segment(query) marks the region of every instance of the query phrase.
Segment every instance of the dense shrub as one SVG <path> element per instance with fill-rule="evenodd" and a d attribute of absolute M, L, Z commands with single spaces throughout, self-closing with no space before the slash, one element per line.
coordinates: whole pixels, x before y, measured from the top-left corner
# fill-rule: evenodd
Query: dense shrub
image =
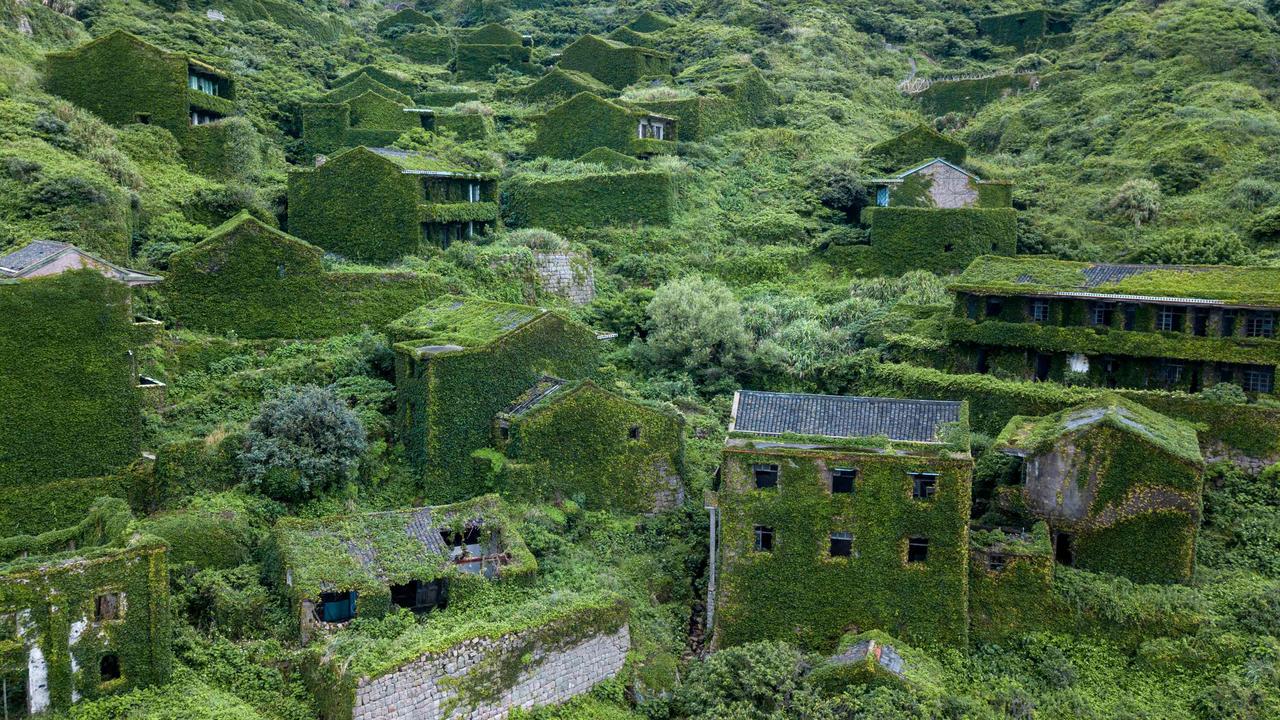
<path fill-rule="evenodd" d="M 648 307 L 649 323 L 643 356 L 658 369 L 690 372 L 712 382 L 741 370 L 747 361 L 749 339 L 743 323 L 742 309 L 731 290 L 720 281 L 695 275 L 669 282 L 658 289 Z"/>
<path fill-rule="evenodd" d="M 241 471 L 246 480 L 270 497 L 283 500 L 299 500 L 316 494 L 351 477 L 366 446 L 365 432 L 357 416 L 336 398 L 332 390 L 311 386 L 287 389 L 263 404 L 257 417 L 250 422 L 244 449 L 240 455 Z"/>

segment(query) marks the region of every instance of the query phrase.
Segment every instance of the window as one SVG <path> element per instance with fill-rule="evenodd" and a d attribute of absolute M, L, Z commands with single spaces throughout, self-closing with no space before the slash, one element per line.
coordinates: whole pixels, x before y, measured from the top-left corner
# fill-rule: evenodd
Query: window
<path fill-rule="evenodd" d="M 1036 322 L 1047 322 L 1049 317 L 1049 301 L 1042 299 L 1035 299 L 1030 302 L 1029 314 L 1031 319 Z"/>
<path fill-rule="evenodd" d="M 938 475 L 935 473 L 910 473 L 913 482 L 912 499 L 923 500 L 932 499 L 936 492 Z"/>
<path fill-rule="evenodd" d="M 500 425 L 498 429 L 500 439 L 505 440 L 510 440 L 510 427 L 506 425 Z"/>
<path fill-rule="evenodd" d="M 106 682 L 118 679 L 122 676 L 120 660 L 119 656 L 114 653 L 106 653 L 99 660 L 100 678 L 102 682 Z"/>
<path fill-rule="evenodd" d="M 907 550 L 907 563 L 912 564 L 924 563 L 927 561 L 929 542 L 927 538 L 919 537 L 912 537 L 908 539 Z"/>
<path fill-rule="evenodd" d="M 629 428 L 628 433 L 628 438 L 634 441 L 639 440 L 641 436 L 641 426 L 637 425 L 634 425 Z"/>
<path fill-rule="evenodd" d="M 756 464 L 752 466 L 756 489 L 772 488 L 777 486 L 779 477 L 779 466 L 775 464 Z"/>
<path fill-rule="evenodd" d="M 1236 327 L 1237 311 L 1233 310 L 1223 310 L 1221 326 L 1221 336 L 1228 337 L 1234 336 Z"/>
<path fill-rule="evenodd" d="M 193 126 L 208 124 L 221 119 L 221 116 L 213 113 L 196 110 L 192 110 L 190 114 L 190 124 Z"/>
<path fill-rule="evenodd" d="M 985 304 L 985 317 L 997 317 L 1001 314 L 1003 303 L 1002 298 L 998 297 L 987 297 Z"/>
<path fill-rule="evenodd" d="M 320 599 L 321 603 L 320 619 L 327 623 L 341 623 L 349 621 L 355 617 L 357 593 L 352 591 L 338 592 L 321 593 Z"/>
<path fill-rule="evenodd" d="M 852 534 L 848 532 L 833 532 L 830 536 L 830 557 L 850 557 L 852 549 Z"/>
<path fill-rule="evenodd" d="M 193 73 L 189 73 L 188 84 L 188 88 L 207 94 L 217 96 L 219 95 L 219 82 L 214 78 Z"/>
<path fill-rule="evenodd" d="M 1246 392 L 1261 393 L 1270 393 L 1273 391 L 1274 373 L 1273 369 L 1253 368 L 1245 368 L 1243 375 L 1243 388 Z"/>
<path fill-rule="evenodd" d="M 1192 322 L 1192 331 L 1193 335 L 1202 337 L 1207 335 L 1208 329 L 1209 312 L 1205 309 L 1197 309 L 1193 311 Z"/>
<path fill-rule="evenodd" d="M 414 580 L 402 585 L 394 585 L 390 587 L 392 602 L 397 606 L 409 609 L 417 613 L 424 613 L 436 609 L 444 609 L 447 605 L 448 580 L 444 579 L 438 579 L 428 582 Z"/>
<path fill-rule="evenodd" d="M 1182 331 L 1185 312 L 1184 308 L 1161 306 L 1157 312 L 1156 321 L 1156 327 L 1157 331 L 1174 332 Z"/>
<path fill-rule="evenodd" d="M 954 251 L 954 245 L 951 243 L 946 243 L 943 248 L 945 253 L 946 252 L 948 253 Z"/>
<path fill-rule="evenodd" d="M 1162 362 L 1158 367 L 1158 380 L 1166 386 L 1173 386 L 1178 384 L 1182 379 L 1184 366 L 1180 363 L 1166 362 Z"/>
<path fill-rule="evenodd" d="M 755 541 L 754 539 L 754 550 L 758 552 L 772 552 L 774 544 L 774 529 L 770 527 L 756 525 L 754 528 Z"/>
<path fill-rule="evenodd" d="M 988 555 L 987 562 L 988 569 L 994 572 L 1002 571 L 1006 565 L 1006 556 L 998 553 L 993 553 Z"/>
<path fill-rule="evenodd" d="M 1245 329 L 1245 337 L 1256 337 L 1269 338 L 1274 337 L 1274 330 L 1275 318 L 1273 313 L 1267 312 L 1256 312 L 1250 314 L 1246 320 Z"/>
<path fill-rule="evenodd" d="M 94 604 L 94 617 L 96 622 L 107 622 L 119 619 L 123 616 L 123 593 L 109 592 L 96 596 Z"/>
<path fill-rule="evenodd" d="M 1070 566 L 1074 566 L 1074 561 L 1073 538 L 1071 534 L 1063 532 L 1059 532 L 1054 535 L 1054 545 L 1055 561 L 1059 564 Z"/>
<path fill-rule="evenodd" d="M 137 113 L 135 117 L 136 122 L 140 124 L 151 124 L 152 115 L 148 113 Z"/>
<path fill-rule="evenodd" d="M 1137 309 L 1136 305 L 1130 304 L 1123 305 L 1123 330 L 1134 330 L 1136 327 L 1136 317 Z"/>
<path fill-rule="evenodd" d="M 1103 326 L 1108 327 L 1111 325 L 1114 315 L 1115 305 L 1111 303 L 1094 303 L 1092 309 L 1092 324 L 1096 326 Z"/>
<path fill-rule="evenodd" d="M 854 487 L 857 474 L 857 469 L 839 468 L 834 468 L 831 473 L 831 492 L 834 494 L 852 494 L 854 491 Z"/>
<path fill-rule="evenodd" d="M 1034 378 L 1038 381 L 1044 381 L 1048 380 L 1052 364 L 1052 355 L 1043 353 L 1037 353 L 1035 359 L 1035 367 Z"/>

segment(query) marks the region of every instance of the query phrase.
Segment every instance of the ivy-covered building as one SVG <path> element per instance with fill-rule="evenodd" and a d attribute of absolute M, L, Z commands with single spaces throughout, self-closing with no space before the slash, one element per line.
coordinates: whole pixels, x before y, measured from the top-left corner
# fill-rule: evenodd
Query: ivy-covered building
<path fill-rule="evenodd" d="M 69 51 L 50 53 L 46 56 L 46 85 L 51 92 L 95 113 L 110 123 L 118 125 L 134 123 L 153 124 L 170 130 L 193 162 L 209 145 L 221 142 L 219 121 L 235 113 L 235 79 L 228 73 L 183 53 L 164 50 L 125 31 L 117 30 Z"/>
<path fill-rule="evenodd" d="M 1254 395 L 1274 392 L 1276 366 L 1280 364 L 1280 341 L 1276 337 L 1276 316 L 1280 309 L 1280 270 L 1258 267 L 1143 265 L 1076 262 L 1039 257 L 979 257 L 951 284 L 955 299 L 953 314 L 946 322 L 946 334 L 954 350 L 954 369 L 1029 379 L 1084 382 L 1104 387 L 1174 389 L 1194 392 L 1220 382 L 1232 382 Z"/>
<path fill-rule="evenodd" d="M 135 350 L 152 340 L 159 322 L 132 314 L 132 288 L 157 283 L 161 278 L 115 265 L 63 242 L 38 241 L 0 257 L 0 314 L 9 320 L 0 338 L 0 354 L 5 370 L 0 377 L 0 461 L 0 489 L 28 493 L 33 486 L 54 481 L 105 475 L 138 460 L 141 448 L 143 401 L 150 393 L 163 390 L 164 384 L 141 374 Z"/>
<path fill-rule="evenodd" d="M 969 448 L 967 409 L 964 403 L 740 391 L 736 395 L 712 507 L 712 563 L 719 568 L 713 579 L 714 642 L 721 647 L 765 639 L 787 640 L 815 650 L 829 651 L 849 628 L 882 630 L 923 643 L 964 646 L 967 636 L 968 524 L 973 463 Z"/>
<path fill-rule="evenodd" d="M 555 67 L 540 77 L 537 81 L 512 92 L 513 96 L 525 102 L 534 103 L 549 101 L 563 101 L 582 93 L 591 93 L 602 98 L 613 93 L 612 89 L 592 76 L 582 72 Z"/>
<path fill-rule="evenodd" d="M 572 175 L 517 175 L 504 184 L 503 209 L 505 222 L 515 227 L 535 227 L 556 230 L 593 227 L 645 225 L 664 226 L 673 222 L 678 206 L 678 182 L 676 176 L 666 171 L 644 167 L 642 162 L 605 148 L 598 148 L 579 158 L 580 162 L 604 165 L 603 170 Z M 622 165 L 630 160 L 631 166 Z"/>
<path fill-rule="evenodd" d="M 546 374 L 568 379 L 586 378 L 597 370 L 600 340 L 594 331 L 554 311 L 541 308 L 444 295 L 388 325 L 388 333 L 395 344 L 398 435 L 405 447 L 407 459 L 422 472 L 430 497 L 455 500 L 480 494 L 484 465 L 472 454 L 491 446 L 494 418 Z"/>
<path fill-rule="evenodd" d="M 980 17 L 976 23 L 981 36 L 998 45 L 1011 45 L 1021 52 L 1060 47 L 1067 43 L 1076 18 L 1075 14 L 1044 8 Z"/>
<path fill-rule="evenodd" d="M 302 104 L 302 139 L 307 152 L 313 154 L 325 154 L 349 147 L 390 145 L 402 134 L 417 128 L 434 129 L 434 113 L 431 109 L 414 107 L 410 97 L 362 73 L 349 83 L 333 89 L 317 102 Z"/>
<path fill-rule="evenodd" d="M 457 31 L 458 38 L 454 63 L 455 76 L 460 80 L 488 80 L 494 67 L 506 68 L 519 72 L 535 72 L 539 67 L 532 65 L 532 38 L 516 32 L 497 23 L 491 23 L 477 28 Z"/>
<path fill-rule="evenodd" d="M 684 500 L 684 419 L 672 406 L 658 406 L 622 397 L 587 380 L 571 382 L 545 375 L 495 417 L 493 443 L 505 456 L 505 492 L 533 499 L 571 499 L 590 508 L 615 509 L 631 512 L 655 512 L 675 508 Z"/>
<path fill-rule="evenodd" d="M 620 42 L 588 34 L 583 36 L 564 49 L 557 64 L 561 69 L 581 71 L 616 89 L 621 89 L 646 77 L 662 77 L 671 75 L 672 56 L 650 48 L 633 46 Z"/>
<path fill-rule="evenodd" d="M 539 118 L 536 138 L 529 148 L 531 153 L 541 156 L 568 159 L 576 158 L 598 147 L 604 147 L 626 154 L 639 157 L 673 153 L 677 134 L 677 119 L 614 100 L 607 100 L 589 92 L 582 92 L 552 108 Z"/>
<path fill-rule="evenodd" d="M 172 666 L 171 626 L 165 542 L 155 537 L 135 533 L 130 525 L 133 518 L 124 500 L 102 497 L 79 524 L 37 535 L 20 535 L 0 540 L 0 686 L 4 689 L 3 709 L 7 716 L 20 717 L 67 710 L 73 703 L 167 682 Z"/>
<path fill-rule="evenodd" d="M 351 259 L 382 262 L 394 261 L 423 247 L 447 247 L 451 243 L 487 233 L 498 221 L 496 173 L 470 169 L 421 153 L 384 148 L 360 147 L 339 153 L 313 168 L 290 171 L 288 185 L 289 232 L 324 249 Z"/>
<path fill-rule="evenodd" d="M 304 638 L 315 632 L 336 630 L 354 619 L 382 617 L 395 606 L 421 613 L 444 609 L 450 602 L 464 602 L 483 582 L 531 577 L 538 567 L 498 495 L 487 495 L 452 505 L 310 519 L 282 518 L 275 528 L 284 577 L 280 579 L 298 617 Z"/>
<path fill-rule="evenodd" d="M 873 180 L 876 190 L 876 205 L 863 210 L 863 220 L 869 227 L 869 260 L 884 273 L 900 273 L 912 269 L 926 269 L 936 272 L 958 272 L 978 256 L 990 254 L 1013 255 L 1016 248 L 1016 211 L 1011 208 L 1011 189 L 1009 183 L 983 180 L 971 172 L 942 158 L 935 158 L 889 177 Z"/>
<path fill-rule="evenodd" d="M 882 142 L 873 145 L 866 150 L 866 158 L 882 170 L 906 167 L 919 162 L 923 158 L 938 158 L 944 160 L 954 166 L 962 166 L 967 156 L 967 146 L 963 143 L 947 136 L 924 124 L 919 124 L 913 128 Z"/>
<path fill-rule="evenodd" d="M 995 449 L 1021 459 L 1016 476 L 1018 484 L 1000 488 L 999 502 L 1008 512 L 1048 522 L 1057 563 L 1121 575 L 1138 582 L 1179 582 L 1190 578 L 1201 511 L 1201 477 L 1204 465 L 1195 428 L 1111 393 L 1103 398 L 1042 417 L 1014 416 L 996 439 Z"/>

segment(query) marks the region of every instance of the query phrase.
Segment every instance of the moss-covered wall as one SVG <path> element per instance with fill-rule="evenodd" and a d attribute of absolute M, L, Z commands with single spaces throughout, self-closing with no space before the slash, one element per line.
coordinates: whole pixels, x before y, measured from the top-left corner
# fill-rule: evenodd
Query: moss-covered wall
<path fill-rule="evenodd" d="M 337 78 L 329 86 L 333 88 L 339 88 L 352 82 L 362 75 L 383 85 L 394 89 L 406 95 L 413 95 L 417 89 L 417 84 L 410 79 L 374 66 L 367 65 L 360 67 Z"/>
<path fill-rule="evenodd" d="M 24 634 L 14 649 L 0 654 L 0 665 L 8 678 L 26 670 L 29 651 L 38 647 L 46 664 L 49 710 L 65 710 L 73 703 L 73 694 L 85 700 L 168 681 L 172 663 L 169 582 L 163 541 L 147 536 L 128 538 L 129 510 L 122 500 L 107 499 L 98 502 L 82 524 L 37 537 L 0 539 L 0 551 L 9 562 L 0 565 L 0 614 L 14 613 Z M 107 592 L 123 593 L 122 612 L 118 620 L 95 620 L 95 598 Z M 103 681 L 100 672 L 100 658 L 110 653 L 119 656 L 120 678 Z M 86 550 L 39 554 L 72 542 Z M 33 556 L 13 560 L 29 546 Z"/>
<path fill-rule="evenodd" d="M 670 173 L 640 170 L 608 173 L 571 178 L 541 178 L 516 176 L 503 187 L 503 212 L 506 223 L 516 227 L 538 227 L 550 229 L 565 229 L 614 225 L 668 225 L 673 219 L 677 205 L 676 180 Z"/>
<path fill-rule="evenodd" d="M 403 342 L 396 344 L 397 427 L 409 461 L 422 471 L 427 495 L 434 502 L 446 502 L 479 494 L 484 490 L 472 483 L 472 452 L 490 445 L 493 418 L 544 374 L 569 379 L 585 378 L 597 369 L 599 342 L 592 331 L 555 313 L 546 313 L 486 345 L 432 355 L 419 353 L 413 337 L 392 337 Z"/>
<path fill-rule="evenodd" d="M 736 101 L 719 94 L 714 94 L 679 100 L 663 101 L 648 101 L 641 103 L 643 107 L 655 113 L 674 117 L 678 119 L 679 136 L 682 140 L 701 141 L 721 133 L 743 128 L 749 126 L 749 115 Z"/>
<path fill-rule="evenodd" d="M 898 275 L 912 269 L 925 269 L 935 272 L 950 272 L 962 270 L 975 258 L 982 255 L 1013 255 L 1016 248 L 1016 211 L 1010 208 L 988 209 L 968 208 L 946 209 L 902 207 L 867 208 L 864 214 L 870 226 L 870 245 L 864 257 L 869 266 L 884 274 Z"/>
<path fill-rule="evenodd" d="M 639 119 L 624 107 L 593 94 L 584 92 L 549 110 L 538 122 L 537 136 L 528 150 L 535 155 L 568 159 L 575 158 L 598 147 L 605 147 L 627 154 L 633 154 Z"/>
<path fill-rule="evenodd" d="M 977 22 L 979 32 L 994 44 L 1012 46 L 1021 52 L 1044 47 L 1051 47 L 1059 45 L 1053 36 L 1070 32 L 1074 17 L 1068 14 L 1042 9 L 1036 9 L 979 18 Z"/>
<path fill-rule="evenodd" d="M 290 171 L 288 185 L 288 213 L 290 233 L 326 250 L 351 259 L 384 262 L 395 260 L 416 250 L 421 242 L 418 207 L 418 198 L 421 191 L 415 177 L 403 175 L 397 164 L 361 147 L 334 156 L 319 168 Z"/>
<path fill-rule="evenodd" d="M 1036 76 L 1028 74 L 1010 74 L 984 78 L 935 82 L 915 97 L 920 101 L 922 112 L 928 117 L 935 117 L 953 113 L 973 113 L 987 104 L 1007 95 L 1017 94 L 1034 87 L 1038 81 Z"/>
<path fill-rule="evenodd" d="M 560 68 L 585 72 L 611 87 L 619 89 L 636 82 L 646 76 L 662 76 L 671 74 L 671 57 L 663 53 L 610 41 L 591 35 L 585 35 L 564 49 L 558 64 Z"/>
<path fill-rule="evenodd" d="M 533 73 L 539 69 L 530 62 L 531 58 L 532 48 L 520 45 L 492 44 L 473 44 L 469 42 L 457 45 L 455 61 L 455 77 L 460 80 L 489 80 L 493 67 L 507 68 L 518 72 Z"/>
<path fill-rule="evenodd" d="M 323 266 L 322 250 L 242 214 L 229 222 L 200 244 L 173 254 L 166 282 L 159 288 L 170 313 L 179 326 L 221 334 L 232 332 L 244 338 L 312 338 L 357 331 L 362 326 L 378 328 L 443 292 L 442 279 L 408 273 L 376 272 L 328 273 Z"/>
<path fill-rule="evenodd" d="M 968 526 L 973 460 L 936 457 L 895 456 L 843 450 L 729 447 L 725 451 L 718 497 L 721 519 L 721 567 L 716 619 L 718 641 L 724 646 L 764 639 L 788 640 L 817 651 L 830 651 L 849 628 L 882 630 L 919 643 L 965 646 L 967 636 Z M 930 500 L 912 499 L 913 481 L 907 472 L 939 472 L 936 495 Z M 831 494 L 830 470 L 834 468 L 855 468 L 858 472 L 853 494 Z M 756 463 L 778 464 L 780 472 L 777 488 L 756 489 L 751 468 Z M 853 556 L 829 557 L 831 532 L 851 532 Z M 926 563 L 905 562 L 909 537 L 929 538 Z M 754 551 L 754 526 L 774 528 L 773 552 Z"/>
<path fill-rule="evenodd" d="M 141 403 L 130 353 L 135 346 L 129 287 L 87 269 L 0 285 L 0 315 L 8 320 L 0 341 L 0 418 L 0 487 L 42 483 L 63 479 L 106 475 L 134 461 L 139 455 L 142 432 Z"/>
<path fill-rule="evenodd" d="M 443 65 L 449 63 L 456 53 L 456 40 L 450 32 L 441 28 L 424 28 L 419 31 L 406 34 L 396 39 L 393 44 L 397 52 L 410 60 L 420 63 Z"/>
<path fill-rule="evenodd" d="M 569 498 L 595 509 L 614 509 L 630 512 L 654 511 L 660 504 L 670 506 L 679 489 L 684 471 L 683 418 L 673 409 L 660 409 L 623 398 L 586 381 L 518 417 L 510 419 L 509 441 L 502 441 L 500 432 L 494 442 L 510 457 L 508 491 L 530 499 Z"/>
<path fill-rule="evenodd" d="M 908 168 L 932 158 L 942 158 L 956 165 L 963 165 L 967 155 L 967 148 L 965 144 L 942 134 L 925 125 L 919 125 L 912 129 L 868 148 L 866 156 L 881 172 L 891 172 Z"/>

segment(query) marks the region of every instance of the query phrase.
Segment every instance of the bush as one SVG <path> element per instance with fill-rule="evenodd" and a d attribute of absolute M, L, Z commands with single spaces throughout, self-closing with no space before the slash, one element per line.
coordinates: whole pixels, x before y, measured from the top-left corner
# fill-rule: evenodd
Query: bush
<path fill-rule="evenodd" d="M 673 703 L 677 716 L 695 718 L 736 718 L 747 719 L 781 717 L 789 698 L 801 688 L 802 658 L 798 651 L 786 644 L 773 642 L 757 642 L 730 648 L 716 653 L 692 669 L 687 680 L 676 693 Z"/>
<path fill-rule="evenodd" d="M 243 477 L 268 496 L 278 500 L 293 501 L 304 499 L 350 478 L 367 443 L 364 429 L 357 415 L 338 400 L 332 389 L 305 386 L 286 390 L 263 404 L 259 413 L 250 423 L 244 450 L 239 457 Z"/>
<path fill-rule="evenodd" d="M 1133 261 L 1142 263 L 1228 265 L 1248 264 L 1250 253 L 1246 245 L 1235 232 L 1217 228 L 1180 228 L 1157 233 L 1144 243 L 1130 256 Z"/>
<path fill-rule="evenodd" d="M 1238 404 L 1247 402 L 1248 398 L 1242 388 L 1234 383 L 1223 382 L 1207 387 L 1198 394 L 1202 399 L 1225 404 Z"/>
<path fill-rule="evenodd" d="M 1111 215 L 1122 218 L 1133 223 L 1135 227 L 1141 227 L 1143 223 L 1149 223 L 1155 220 L 1160 210 L 1161 192 L 1158 184 L 1148 179 L 1140 178 L 1127 181 L 1119 188 L 1107 205 L 1107 210 Z"/>
<path fill-rule="evenodd" d="M 743 321 L 742 308 L 730 289 L 720 280 L 691 276 L 667 283 L 658 289 L 648 307 L 649 329 L 646 346 L 652 364 L 661 369 L 690 372 L 712 382 L 745 367 L 749 351 L 749 338 Z"/>

